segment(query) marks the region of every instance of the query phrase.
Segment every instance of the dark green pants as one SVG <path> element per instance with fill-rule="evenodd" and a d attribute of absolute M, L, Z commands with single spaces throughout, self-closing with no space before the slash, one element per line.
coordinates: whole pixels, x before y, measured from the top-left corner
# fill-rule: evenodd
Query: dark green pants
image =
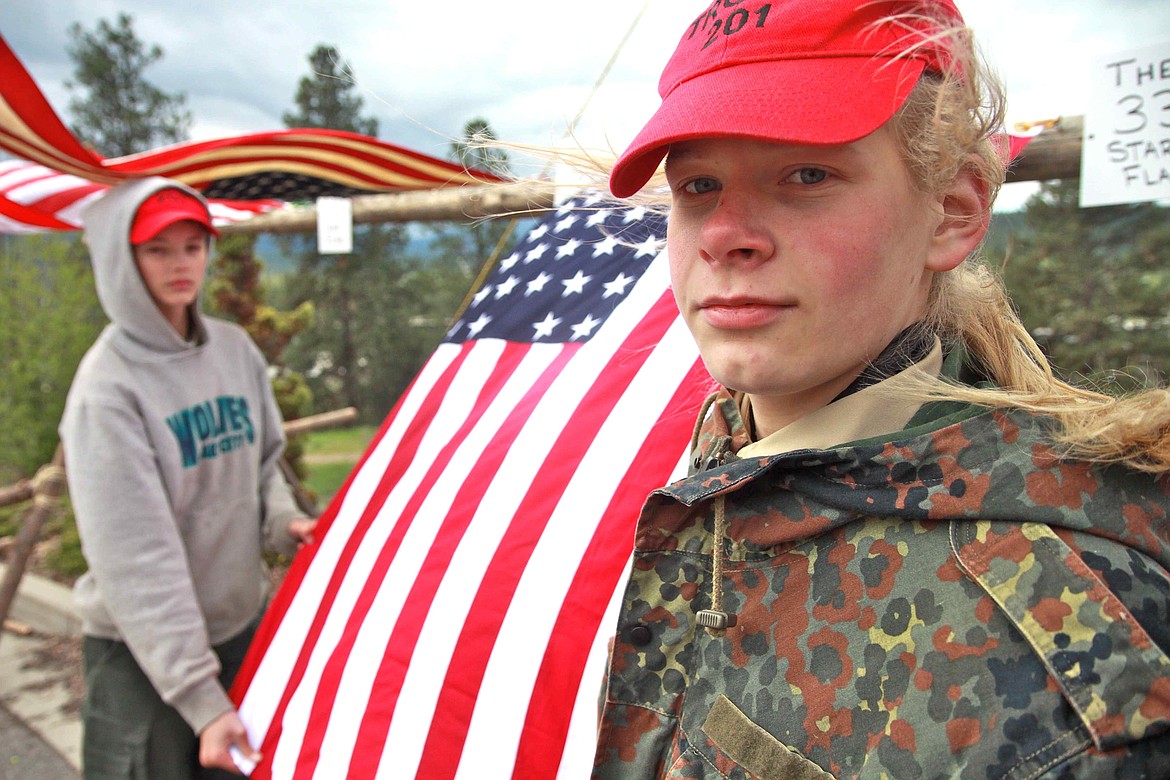
<path fill-rule="evenodd" d="M 82 766 L 84 780 L 239 780 L 239 776 L 220 770 L 203 769 L 198 762 L 198 737 L 176 710 L 164 703 L 123 642 L 86 636 L 83 642 L 86 694 L 82 712 L 83 718 Z M 222 667 L 219 679 L 227 690 L 239 669 L 257 626 L 254 622 L 241 634 L 214 648 Z"/>

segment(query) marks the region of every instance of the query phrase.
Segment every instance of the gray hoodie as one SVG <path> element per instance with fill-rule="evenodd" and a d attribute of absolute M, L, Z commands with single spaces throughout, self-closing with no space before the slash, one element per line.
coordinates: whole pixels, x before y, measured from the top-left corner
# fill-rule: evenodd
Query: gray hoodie
<path fill-rule="evenodd" d="M 277 466 L 284 444 L 281 418 L 271 390 L 264 358 L 240 327 L 192 312 L 195 338 L 191 343 L 179 336 L 154 303 L 136 267 L 128 238 L 136 209 L 152 192 L 178 184 L 154 177 L 118 186 L 86 211 L 84 222 L 99 298 L 111 322 L 83 358 L 70 390 L 61 426 L 70 493 L 89 570 L 75 585 L 74 596 L 88 635 L 124 641 L 157 690 L 197 732 L 233 706 L 217 679 L 219 664 L 211 648 L 240 633 L 262 610 L 269 591 L 261 547 L 288 554 L 296 551 L 287 523 L 302 516 Z"/>

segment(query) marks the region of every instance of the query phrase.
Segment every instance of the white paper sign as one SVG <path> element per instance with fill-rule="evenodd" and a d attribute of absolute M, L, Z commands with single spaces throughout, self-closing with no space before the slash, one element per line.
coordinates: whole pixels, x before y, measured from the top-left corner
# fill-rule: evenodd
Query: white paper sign
<path fill-rule="evenodd" d="M 1093 64 L 1088 85 L 1089 104 L 1084 125 L 1080 203 L 1083 207 L 1149 201 L 1170 198 L 1170 47 L 1169 43 L 1098 58 Z"/>
<path fill-rule="evenodd" d="M 337 197 L 319 197 L 316 202 L 317 216 L 318 254 L 347 254 L 353 251 L 353 233 L 352 204 L 349 199 Z"/>

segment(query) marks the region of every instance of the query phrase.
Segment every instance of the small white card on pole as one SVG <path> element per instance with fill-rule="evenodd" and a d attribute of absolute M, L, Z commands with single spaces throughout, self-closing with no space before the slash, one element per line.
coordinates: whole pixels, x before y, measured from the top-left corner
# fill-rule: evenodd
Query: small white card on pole
<path fill-rule="evenodd" d="M 1083 207 L 1142 202 L 1170 198 L 1170 47 L 1168 43 L 1096 58 L 1093 62 L 1087 87 L 1089 103 L 1085 118 L 1082 148 L 1080 202 Z"/>
<path fill-rule="evenodd" d="M 352 203 L 348 198 L 332 197 L 321 197 L 316 200 L 318 249 L 318 254 L 347 254 L 353 251 L 353 232 Z"/>

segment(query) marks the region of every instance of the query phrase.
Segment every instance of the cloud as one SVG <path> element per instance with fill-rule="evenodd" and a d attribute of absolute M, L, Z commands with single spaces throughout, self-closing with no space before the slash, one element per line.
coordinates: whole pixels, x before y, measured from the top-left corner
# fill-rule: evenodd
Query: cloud
<path fill-rule="evenodd" d="M 534 0 L 448 0 L 444 3 L 373 0 L 289 0 L 281 3 L 213 0 L 183 5 L 142 0 L 43 0 L 0 3 L 0 30 L 60 114 L 65 115 L 72 64 L 66 53 L 71 22 L 92 30 L 100 19 L 114 20 L 119 12 L 131 14 L 140 39 L 163 46 L 165 57 L 146 76 L 165 91 L 186 93 L 194 118 L 193 136 L 199 139 L 279 129 L 283 113 L 292 109 L 298 81 L 308 73 L 307 55 L 321 43 L 337 46 L 354 71 L 367 114 L 379 119 L 383 140 L 444 157 L 449 143 L 472 117 L 485 117 L 503 140 L 543 145 L 560 143 L 573 116 L 590 101 L 576 136 L 586 147 L 624 146 L 655 107 L 658 75 L 690 20 L 706 5 L 706 0 L 603 0 L 574 4 Z M 1170 6 L 1165 0 L 957 0 L 990 59 L 1004 77 L 1009 92 L 1009 121 L 1036 120 L 1085 112 L 1085 70 L 1093 55 L 1167 42 Z M 644 12 L 596 95 L 593 86 L 635 20 Z"/>

